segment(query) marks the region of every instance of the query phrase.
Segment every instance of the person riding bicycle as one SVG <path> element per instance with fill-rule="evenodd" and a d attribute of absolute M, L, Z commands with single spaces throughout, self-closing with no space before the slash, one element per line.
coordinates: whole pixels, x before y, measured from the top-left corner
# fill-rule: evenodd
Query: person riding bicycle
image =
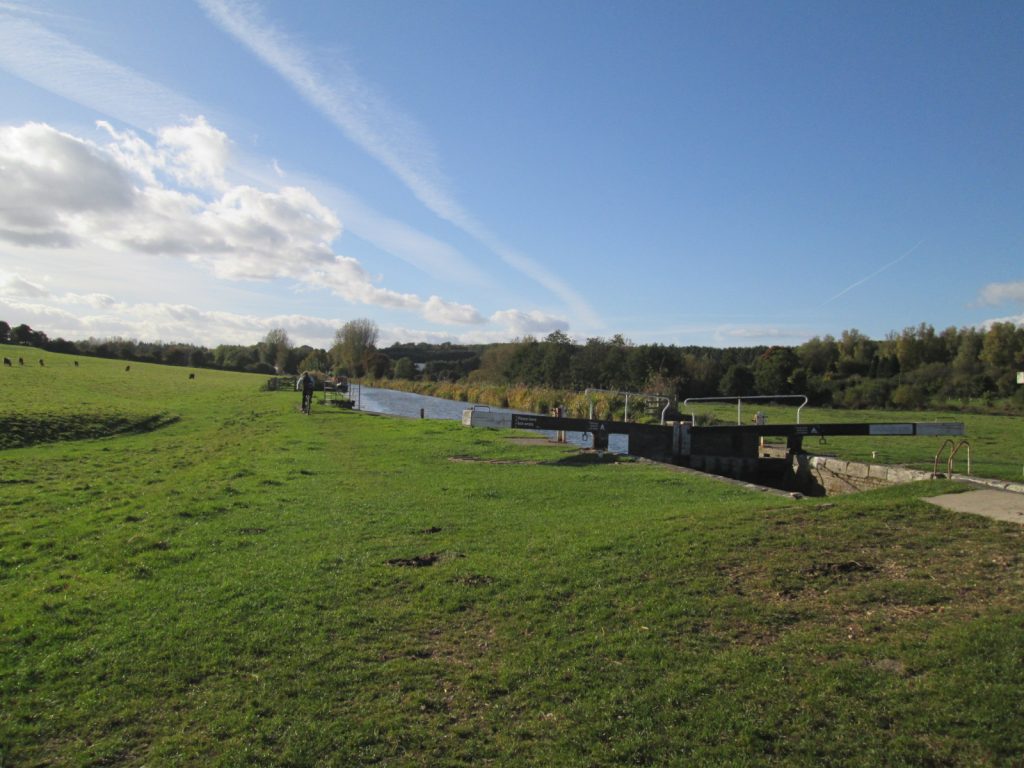
<path fill-rule="evenodd" d="M 313 395 L 316 383 L 314 377 L 307 371 L 302 374 L 297 383 L 297 389 L 300 389 L 302 393 L 302 404 L 301 409 L 304 414 L 310 414 Z"/>

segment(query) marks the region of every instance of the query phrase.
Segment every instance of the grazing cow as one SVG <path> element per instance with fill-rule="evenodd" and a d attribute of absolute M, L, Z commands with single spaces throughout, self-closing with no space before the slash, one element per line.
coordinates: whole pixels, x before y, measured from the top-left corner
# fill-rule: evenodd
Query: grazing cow
<path fill-rule="evenodd" d="M 194 380 L 195 378 L 195 373 L 190 373 L 188 378 L 190 379 L 188 380 Z"/>
<path fill-rule="evenodd" d="M 128 364 L 125 368 L 126 373 L 127 372 L 130 371 L 131 366 L 129 365 Z"/>
<path fill-rule="evenodd" d="M 19 365 L 24 366 L 24 359 L 21 357 L 18 358 Z"/>
<path fill-rule="evenodd" d="M 12 367 L 12 362 L 9 358 L 5 357 L 3 359 L 3 365 L 10 367 Z"/>
<path fill-rule="evenodd" d="M 79 363 L 76 359 L 74 362 L 74 367 L 79 367 Z"/>
<path fill-rule="evenodd" d="M 41 367 L 45 367 L 44 359 L 39 359 L 39 364 Z"/>

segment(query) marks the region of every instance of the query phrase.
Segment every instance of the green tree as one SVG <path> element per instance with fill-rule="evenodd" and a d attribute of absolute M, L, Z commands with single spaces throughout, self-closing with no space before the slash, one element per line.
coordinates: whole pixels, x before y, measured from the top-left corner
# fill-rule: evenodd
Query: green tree
<path fill-rule="evenodd" d="M 379 336 L 379 328 L 373 320 L 362 318 L 346 322 L 335 334 L 334 344 L 329 352 L 330 361 L 336 368 L 345 370 L 351 376 L 360 377 L 366 374 L 370 356 L 376 351 L 376 346 Z"/>
<path fill-rule="evenodd" d="M 284 372 L 288 369 L 289 351 L 292 345 L 286 331 L 282 328 L 274 328 L 267 333 L 262 342 L 258 345 L 260 362 L 264 363 L 274 368 L 276 372 Z"/>
<path fill-rule="evenodd" d="M 219 345 L 213 351 L 213 361 L 215 365 L 223 369 L 240 371 L 245 370 L 246 366 L 250 365 L 258 361 L 258 357 L 255 346 L 233 345 Z"/>
<path fill-rule="evenodd" d="M 416 377 L 416 369 L 412 359 L 406 356 L 396 361 L 394 369 L 394 375 L 395 379 L 412 380 Z"/>
<path fill-rule="evenodd" d="M 541 374 L 544 384 L 550 387 L 563 388 L 571 386 L 572 376 L 571 363 L 573 355 L 574 346 L 570 338 L 563 331 L 553 331 L 545 340 L 543 344 L 543 354 L 541 362 Z"/>
<path fill-rule="evenodd" d="M 1001 396 L 1008 396 L 1013 394 L 1016 387 L 1016 372 L 1024 369 L 1024 328 L 1009 322 L 996 322 L 989 327 L 984 336 L 980 358 L 985 367 L 986 374 L 994 383 L 997 393 Z"/>
<path fill-rule="evenodd" d="M 824 338 L 814 337 L 796 348 L 796 353 L 802 366 L 811 373 L 823 376 L 833 369 L 839 357 L 839 352 L 835 338 L 827 334 Z"/>
<path fill-rule="evenodd" d="M 586 344 L 577 349 L 570 362 L 571 381 L 574 388 L 578 390 L 583 390 L 589 387 L 601 387 L 601 366 L 608 344 L 600 337 L 587 338 Z"/>
<path fill-rule="evenodd" d="M 746 366 L 739 364 L 734 364 L 729 367 L 719 383 L 719 390 L 723 396 L 745 396 L 754 393 L 755 379 L 753 372 Z"/>
<path fill-rule="evenodd" d="M 365 363 L 367 374 L 376 379 L 386 378 L 391 372 L 392 368 L 392 362 L 389 356 L 383 352 L 378 350 L 373 350 L 365 357 Z"/>
<path fill-rule="evenodd" d="M 871 361 L 876 352 L 878 344 L 855 328 L 843 331 L 838 344 L 838 358 L 836 364 L 837 370 L 840 376 L 847 377 L 854 375 L 865 375 L 869 373 Z"/>
<path fill-rule="evenodd" d="M 38 347 L 43 347 L 48 340 L 46 334 L 40 331 L 36 331 L 26 324 L 20 324 L 9 331 L 9 339 L 11 343 L 20 344 Z"/>
<path fill-rule="evenodd" d="M 984 364 L 981 358 L 984 337 L 983 333 L 973 328 L 964 328 L 959 335 L 959 345 L 951 364 L 952 372 L 952 389 L 955 396 L 965 399 L 981 395 L 987 388 L 990 382 L 986 381 Z"/>
<path fill-rule="evenodd" d="M 330 366 L 327 354 L 324 350 L 314 349 L 307 354 L 297 365 L 297 372 L 307 371 L 316 372 L 326 372 Z"/>
<path fill-rule="evenodd" d="M 759 358 L 754 369 L 754 375 L 756 391 L 762 395 L 790 394 L 792 390 L 792 377 L 799 364 L 799 360 L 793 349 L 786 347 L 772 347 Z"/>
<path fill-rule="evenodd" d="M 487 347 L 482 351 L 480 366 L 471 376 L 471 381 L 496 384 L 508 383 L 507 372 L 516 353 L 517 345 L 512 343 L 498 343 Z"/>

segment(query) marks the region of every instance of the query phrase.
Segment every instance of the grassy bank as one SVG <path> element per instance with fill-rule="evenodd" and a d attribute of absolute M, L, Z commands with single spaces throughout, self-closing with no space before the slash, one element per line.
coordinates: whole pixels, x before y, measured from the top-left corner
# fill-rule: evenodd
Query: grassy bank
<path fill-rule="evenodd" d="M 588 459 L 565 447 L 523 444 L 500 432 L 465 429 L 455 423 L 393 419 L 319 408 L 309 418 L 298 414 L 298 394 L 259 392 L 261 377 L 202 371 L 190 382 L 185 369 L 81 360 L 46 354 L 47 368 L 0 370 L 0 417 L 161 416 L 158 422 L 96 440 L 69 433 L 0 454 L 0 765 L 763 765 L 1016 765 L 1024 754 L 1024 537 L 1018 526 L 942 511 L 919 499 L 950 486 L 930 483 L 820 502 L 762 495 L 653 464 Z"/>

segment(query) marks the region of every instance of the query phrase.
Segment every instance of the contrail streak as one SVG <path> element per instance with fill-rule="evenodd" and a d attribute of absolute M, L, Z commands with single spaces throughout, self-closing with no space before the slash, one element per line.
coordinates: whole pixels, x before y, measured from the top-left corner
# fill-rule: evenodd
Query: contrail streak
<path fill-rule="evenodd" d="M 452 224 L 481 243 L 507 264 L 533 280 L 561 299 L 585 322 L 595 324 L 599 318 L 587 301 L 559 277 L 540 263 L 508 246 L 468 212 L 448 191 L 434 153 L 414 122 L 390 105 L 343 62 L 335 62 L 336 72 L 330 80 L 324 76 L 311 56 L 264 18 L 261 5 L 250 0 L 195 0 L 212 21 L 237 40 L 275 71 L 315 108 L 335 124 L 351 141 L 393 173 L 419 201 L 440 218 Z"/>
<path fill-rule="evenodd" d="M 824 306 L 837 299 L 895 265 L 904 259 L 920 247 L 925 241 L 923 239 L 897 258 L 881 267 L 872 273 L 850 285 L 821 304 L 819 308 Z"/>

